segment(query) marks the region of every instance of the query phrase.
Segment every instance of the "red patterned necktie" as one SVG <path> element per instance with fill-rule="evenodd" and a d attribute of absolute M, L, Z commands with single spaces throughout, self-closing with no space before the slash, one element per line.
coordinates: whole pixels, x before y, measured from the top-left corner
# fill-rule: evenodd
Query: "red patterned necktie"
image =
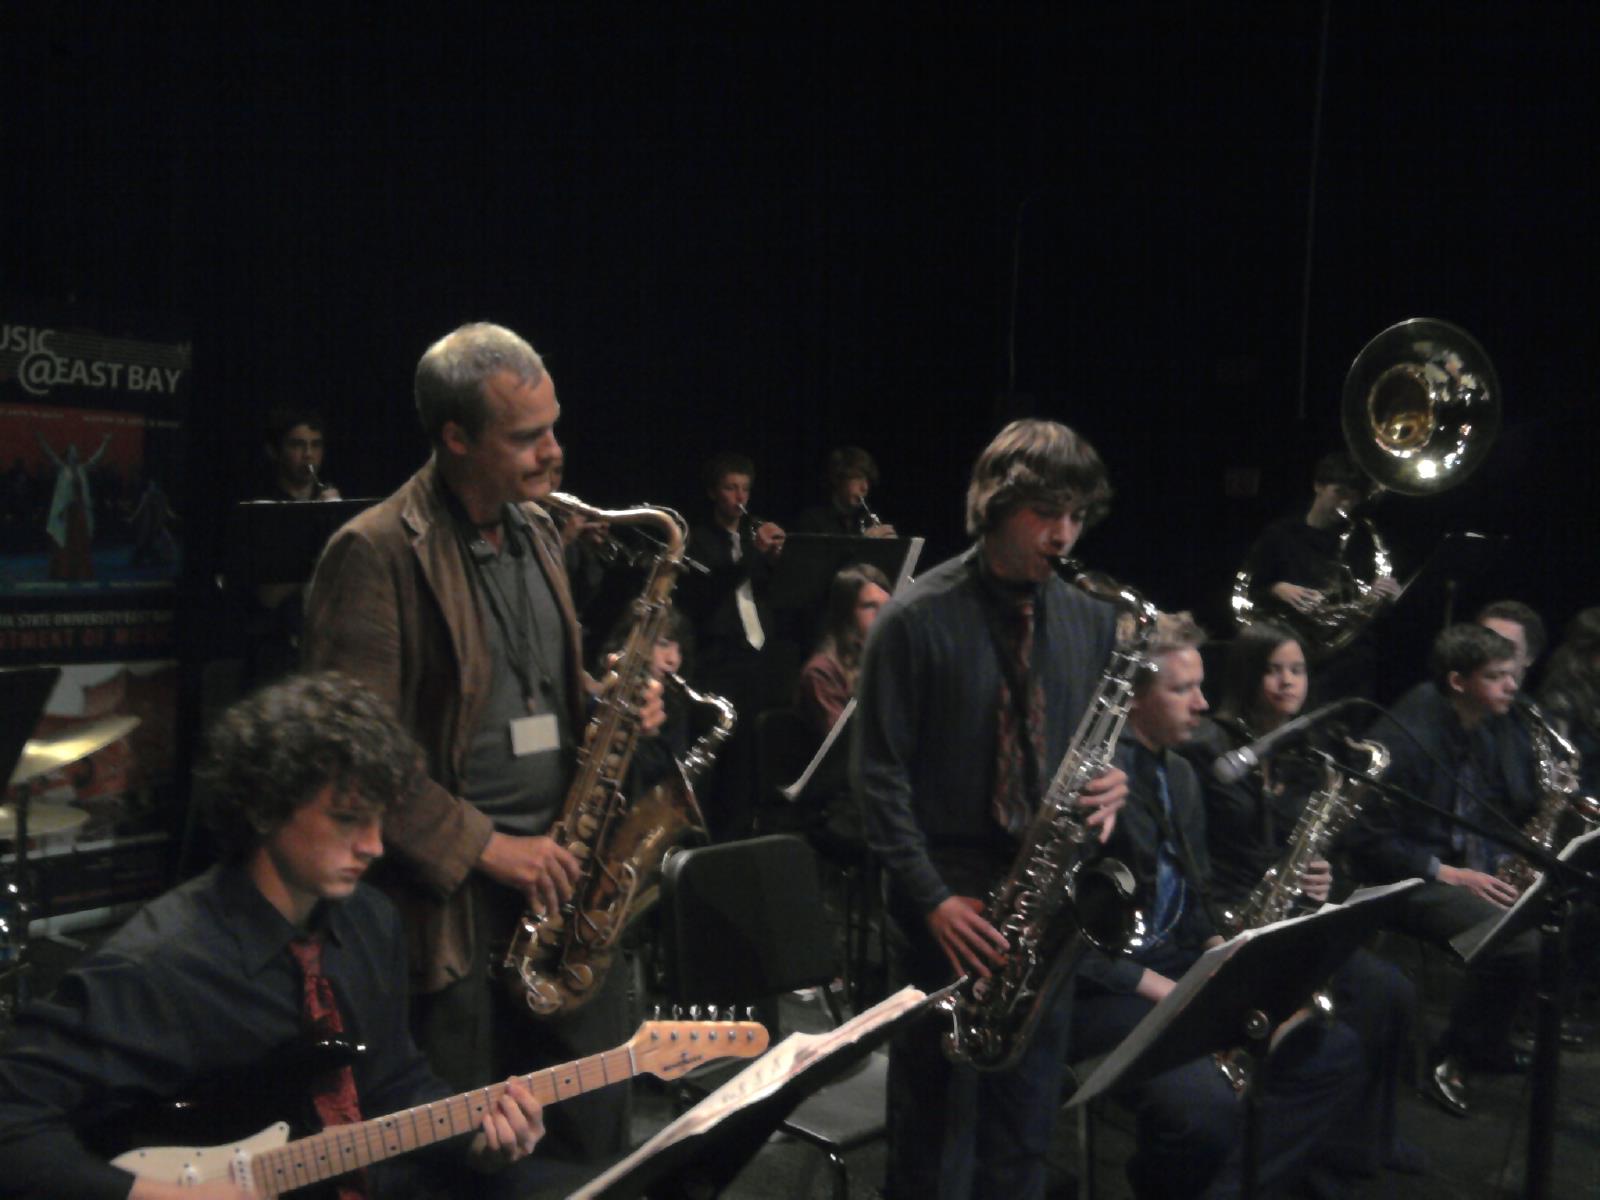
<path fill-rule="evenodd" d="M 1009 681 L 1011 672 L 1002 674 L 999 698 L 996 777 L 991 810 L 996 821 L 1011 834 L 1019 836 L 1025 831 L 1038 797 L 1030 794 L 1029 773 L 1024 755 L 1024 731 L 1019 729 L 1018 707 L 1013 698 Z M 1034 606 L 1031 600 L 1023 602 L 1007 610 L 1005 623 L 1017 676 L 1027 680 L 1029 690 L 1025 734 L 1031 743 L 1036 776 L 1044 754 L 1045 705 L 1042 684 L 1029 670 L 1034 636 Z"/>
<path fill-rule="evenodd" d="M 320 1035 L 336 1035 L 344 1032 L 344 1024 L 329 979 L 322 973 L 321 962 L 322 943 L 312 939 L 294 939 L 288 945 L 299 965 L 303 979 L 303 1011 L 309 1030 Z M 324 1128 L 335 1125 L 357 1123 L 362 1120 L 352 1068 L 348 1064 L 319 1076 L 312 1098 L 316 1113 Z M 365 1174 L 364 1170 L 349 1174 L 337 1186 L 338 1200 L 365 1200 L 367 1194 Z"/>

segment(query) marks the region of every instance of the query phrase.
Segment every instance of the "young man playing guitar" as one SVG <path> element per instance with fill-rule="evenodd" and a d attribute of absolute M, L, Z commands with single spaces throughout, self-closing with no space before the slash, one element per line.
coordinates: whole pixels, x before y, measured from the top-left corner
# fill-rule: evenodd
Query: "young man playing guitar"
<path fill-rule="evenodd" d="M 218 865 L 153 902 L 66 974 L 50 999 L 24 1009 L 0 1057 L 0 1196 L 70 1198 L 244 1197 L 247 1193 L 226 1179 L 184 1187 L 110 1165 L 105 1154 L 125 1147 L 139 1120 L 210 1081 L 235 1080 L 201 1115 L 215 1115 L 222 1100 L 274 1091 L 307 1034 L 365 1046 L 348 1066 L 321 1060 L 301 1091 L 312 1130 L 383 1114 L 447 1095 L 408 1032 L 405 951 L 398 914 L 361 876 L 381 852 L 384 814 L 409 800 L 421 782 L 419 752 L 382 704 L 352 680 L 327 673 L 290 678 L 235 705 L 212 732 L 205 802 L 225 855 Z M 512 1081 L 459 1125 L 472 1166 L 493 1171 L 528 1155 L 544 1133 L 541 1106 L 522 1081 Z M 415 1158 L 342 1176 L 325 1186 L 341 1198 L 419 1195 L 423 1170 L 449 1175 L 463 1164 L 448 1149 L 419 1168 Z M 295 1112 L 239 1115 L 247 1124 L 184 1140 L 220 1143 Z"/>

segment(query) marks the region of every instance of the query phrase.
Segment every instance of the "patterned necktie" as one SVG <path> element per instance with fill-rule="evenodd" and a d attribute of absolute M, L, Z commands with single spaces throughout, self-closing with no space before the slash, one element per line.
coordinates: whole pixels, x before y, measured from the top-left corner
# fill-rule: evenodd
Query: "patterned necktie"
<path fill-rule="evenodd" d="M 1151 944 L 1158 944 L 1165 939 L 1182 916 L 1186 886 L 1177 858 L 1177 848 L 1173 843 L 1171 802 L 1165 766 L 1158 762 L 1155 767 L 1155 775 L 1163 817 L 1161 824 L 1162 837 L 1158 847 L 1156 870 L 1156 892 Z"/>
<path fill-rule="evenodd" d="M 321 1035 L 336 1035 L 344 1032 L 344 1025 L 329 979 L 322 973 L 321 962 L 322 943 L 313 939 L 294 939 L 289 944 L 289 949 L 299 964 L 303 980 L 303 1011 L 309 1031 Z M 319 1076 L 312 1098 L 315 1110 L 324 1128 L 335 1125 L 357 1123 L 362 1120 L 352 1067 L 345 1065 Z M 338 1200 L 365 1200 L 367 1194 L 365 1174 L 364 1170 L 347 1175 L 337 1186 Z"/>
<path fill-rule="evenodd" d="M 1037 789 L 1037 769 L 1044 756 L 1045 701 L 1041 682 L 1029 672 L 1034 636 L 1034 604 L 1026 600 L 1006 611 L 1004 623 L 1016 677 L 1026 680 L 1029 691 L 1024 729 L 1019 729 L 1018 708 L 1011 691 L 1012 672 L 1003 672 L 999 696 L 996 776 L 991 808 L 995 820 L 1014 837 L 1023 835 L 1039 797 L 1029 793 Z M 1030 744 L 1034 770 L 1030 773 L 1025 755 Z"/>

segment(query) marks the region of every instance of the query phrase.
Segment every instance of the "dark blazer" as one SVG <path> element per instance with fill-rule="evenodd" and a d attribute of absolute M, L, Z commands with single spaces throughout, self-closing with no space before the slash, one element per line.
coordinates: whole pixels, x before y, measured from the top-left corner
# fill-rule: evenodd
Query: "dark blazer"
<path fill-rule="evenodd" d="M 1383 781 L 1445 810 L 1453 809 L 1457 764 L 1469 753 L 1478 759 L 1485 802 L 1516 824 L 1526 817 L 1534 804 L 1533 779 L 1524 775 L 1528 768 L 1522 750 L 1510 736 L 1496 736 L 1497 721 L 1486 721 L 1470 731 L 1463 728 L 1448 698 L 1430 681 L 1410 690 L 1367 734 L 1390 750 L 1391 763 Z M 1432 861 L 1454 865 L 1450 823 L 1416 806 L 1396 802 L 1380 806 L 1370 823 L 1362 823 L 1363 837 L 1352 839 L 1352 853 L 1359 873 L 1380 883 L 1411 877 L 1433 878 Z"/>

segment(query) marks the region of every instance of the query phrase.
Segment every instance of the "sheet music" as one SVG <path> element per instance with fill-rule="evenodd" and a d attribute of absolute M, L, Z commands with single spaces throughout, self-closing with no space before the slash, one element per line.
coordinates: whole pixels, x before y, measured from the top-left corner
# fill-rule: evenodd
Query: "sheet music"
<path fill-rule="evenodd" d="M 785 800 L 792 803 L 802 794 L 812 778 L 825 760 L 830 750 L 846 728 L 857 704 L 856 698 L 852 696 L 841 711 L 840 715 L 828 732 L 821 745 L 797 780 L 781 789 L 781 794 Z"/>
<path fill-rule="evenodd" d="M 1423 880 L 1412 878 L 1394 883 L 1361 889 L 1351 894 L 1343 905 L 1327 904 L 1315 912 L 1305 913 L 1244 931 L 1204 952 L 1176 983 L 1168 995 L 1152 1008 L 1126 1038 L 1109 1052 L 1071 1099 L 1071 1106 L 1078 1106 L 1115 1087 L 1125 1070 L 1162 1036 L 1169 1024 L 1188 1008 L 1198 994 L 1208 986 L 1226 963 L 1253 941 L 1289 927 L 1329 919 L 1340 920 L 1338 914 L 1376 900 L 1421 886 Z"/>
<path fill-rule="evenodd" d="M 852 696 L 828 732 L 821 745 L 798 779 L 779 792 L 787 802 L 793 803 L 804 791 L 809 782 L 826 759 L 829 752 L 847 727 L 856 707 L 856 699 Z M 910 581 L 925 541 L 922 537 L 912 537 L 893 588 L 895 594 Z"/>
<path fill-rule="evenodd" d="M 1515 919 L 1522 920 L 1520 914 L 1531 904 L 1541 902 L 1546 888 L 1548 874 L 1542 871 L 1533 884 L 1518 899 L 1510 909 L 1459 934 L 1451 940 L 1451 945 L 1465 961 L 1471 962 L 1478 949 L 1503 925 Z M 1594 829 L 1572 838 L 1556 856 L 1563 862 L 1570 862 L 1590 843 L 1600 836 L 1600 829 Z"/>
<path fill-rule="evenodd" d="M 912 579 L 914 570 L 925 542 L 923 537 L 912 537 L 891 594 L 897 594 L 900 589 Z"/>
<path fill-rule="evenodd" d="M 820 1034 L 791 1034 L 617 1164 L 569 1196 L 568 1200 L 586 1200 L 604 1192 L 654 1155 L 676 1143 L 706 1132 L 734 1113 L 775 1093 L 779 1088 L 831 1054 L 926 1003 L 929 998 L 923 991 L 909 986 L 834 1029 Z"/>

